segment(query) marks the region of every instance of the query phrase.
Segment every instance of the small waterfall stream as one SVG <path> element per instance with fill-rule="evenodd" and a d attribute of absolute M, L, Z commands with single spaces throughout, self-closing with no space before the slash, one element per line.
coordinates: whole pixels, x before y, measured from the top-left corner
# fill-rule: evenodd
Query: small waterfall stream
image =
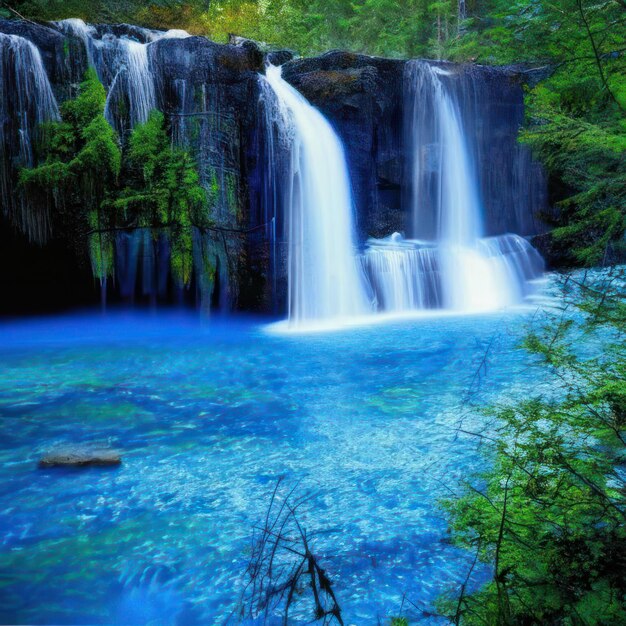
<path fill-rule="evenodd" d="M 94 67 L 100 80 L 108 90 L 105 115 L 110 124 L 122 132 L 124 113 L 127 109 L 128 122 L 131 128 L 146 121 L 151 111 L 157 108 L 157 96 L 154 77 L 150 66 L 149 47 L 152 42 L 166 38 L 184 38 L 190 35 L 184 31 L 176 30 L 161 32 L 144 29 L 135 29 L 142 40 L 138 40 L 125 35 L 117 36 L 110 32 L 99 33 L 97 26 L 89 25 L 79 19 L 74 18 L 57 22 L 56 26 L 62 32 L 80 39 L 84 44 L 89 65 Z"/>
<path fill-rule="evenodd" d="M 356 256 L 356 247 L 352 214 L 353 207 L 349 176 L 342 144 L 329 123 L 320 112 L 308 103 L 305 98 L 283 79 L 279 67 L 269 66 L 266 73 L 267 81 L 278 98 L 284 132 L 290 137 L 290 166 L 288 175 L 285 205 L 289 247 L 289 286 L 288 305 L 289 321 L 292 326 L 305 326 L 339 322 L 367 314 L 371 311 L 364 277 Z"/>
<path fill-rule="evenodd" d="M 23 198 L 14 193 L 14 166 L 33 166 L 33 149 L 44 122 L 60 120 L 59 109 L 38 48 L 30 41 L 20 36 L 11 34 L 0 34 L 0 148 L 2 155 L 0 166 L 0 195 L 4 213 L 17 223 L 32 241 L 43 242 L 50 230 L 48 209 L 44 207 L 35 212 L 27 209 Z"/>
<path fill-rule="evenodd" d="M 543 272 L 543 261 L 531 245 L 521 237 L 510 234 L 484 239 L 483 209 L 480 197 L 480 177 L 475 162 L 473 145 L 477 112 L 476 102 L 480 91 L 471 72 L 460 78 L 436 64 L 424 61 L 407 62 L 405 75 L 408 111 L 406 129 L 410 159 L 411 206 L 409 227 L 415 239 L 404 240 L 398 233 L 385 240 L 371 240 L 362 260 L 377 297 L 379 309 L 386 312 L 402 312 L 413 309 L 440 308 L 457 311 L 488 311 L 519 303 L 532 291 L 530 282 Z"/>

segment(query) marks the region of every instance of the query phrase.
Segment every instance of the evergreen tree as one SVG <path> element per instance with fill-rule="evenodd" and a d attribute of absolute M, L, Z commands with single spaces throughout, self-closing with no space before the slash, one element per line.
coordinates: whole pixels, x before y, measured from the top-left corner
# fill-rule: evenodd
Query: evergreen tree
<path fill-rule="evenodd" d="M 544 330 L 531 333 L 524 344 L 554 376 L 551 397 L 539 396 L 511 406 L 496 407 L 487 413 L 495 419 L 494 431 L 475 433 L 493 466 L 480 476 L 461 484 L 458 497 L 450 498 L 443 504 L 449 515 L 453 542 L 473 551 L 481 561 L 494 565 L 493 580 L 476 592 L 467 594 L 466 585 L 440 601 L 441 608 L 454 624 L 607 626 L 626 623 L 626 478 L 622 470 L 626 451 L 626 296 L 623 273 L 612 273 L 600 281 L 577 284 L 570 278 L 571 302 Z M 593 348 L 594 357 L 581 355 L 581 340 Z"/>

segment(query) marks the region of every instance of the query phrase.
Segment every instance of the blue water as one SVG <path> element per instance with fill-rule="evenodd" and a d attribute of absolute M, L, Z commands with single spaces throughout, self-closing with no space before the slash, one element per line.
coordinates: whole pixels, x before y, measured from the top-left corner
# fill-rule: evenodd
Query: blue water
<path fill-rule="evenodd" d="M 370 624 L 399 612 L 405 594 L 419 623 L 441 623 L 422 615 L 438 593 L 463 580 L 471 557 L 450 545 L 436 499 L 485 463 L 472 439 L 458 436 L 456 426 L 463 415 L 467 425 L 479 427 L 482 417 L 470 414 L 463 401 L 478 403 L 528 392 L 539 373 L 529 366 L 531 358 L 517 347 L 532 312 L 526 311 L 476 317 L 450 317 L 407 320 L 331 333 L 280 335 L 253 320 L 204 322 L 190 316 L 79 316 L 24 322 L 5 322 L 0 328 L 0 623 L 57 624 L 209 624 L 226 622 L 239 601 L 254 525 L 262 520 L 277 480 L 313 497 L 301 510 L 302 525 L 316 534 L 312 545 L 333 581 L 347 624 Z M 123 452 L 121 468 L 74 471 L 37 469 L 37 461 L 44 452 L 69 443 L 110 446 Z M 488 371 L 476 369 L 489 347 Z M 478 569 L 476 585 L 489 571 Z"/>

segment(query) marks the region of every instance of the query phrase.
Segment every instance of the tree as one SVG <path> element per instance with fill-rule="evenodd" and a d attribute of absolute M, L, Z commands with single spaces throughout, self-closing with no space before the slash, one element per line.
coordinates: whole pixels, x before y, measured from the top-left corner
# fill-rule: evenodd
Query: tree
<path fill-rule="evenodd" d="M 441 607 L 455 624 L 597 625 L 626 624 L 626 479 L 622 470 L 626 446 L 625 434 L 626 424 L 626 295 L 623 273 L 612 272 L 599 281 L 575 283 L 570 279 L 572 302 L 545 330 L 531 333 L 524 344 L 553 374 L 555 383 L 550 397 L 539 396 L 514 405 L 494 408 L 491 412 L 497 423 L 493 432 L 473 433 L 484 444 L 494 465 L 477 479 L 461 483 L 459 496 L 445 500 L 454 542 L 475 552 L 480 560 L 493 564 L 493 580 L 475 593 L 465 593 L 465 586 L 441 601 Z M 594 357 L 580 355 L 580 338 L 594 346 Z"/>
<path fill-rule="evenodd" d="M 115 187 L 121 168 L 121 152 L 116 134 L 104 117 L 106 93 L 94 70 L 89 68 L 80 86 L 77 98 L 64 103 L 61 108 L 61 122 L 52 122 L 45 125 L 45 145 L 40 148 L 42 164 L 30 169 L 22 169 L 20 176 L 20 185 L 29 193 L 38 195 L 43 202 L 50 202 L 57 211 L 57 226 L 81 249 L 88 238 L 94 276 L 104 285 L 113 268 L 113 240 L 108 230 L 111 226 L 113 215 L 103 212 L 103 202 Z"/>
<path fill-rule="evenodd" d="M 454 59 L 463 60 L 469 57 L 488 63 L 531 63 L 542 66 L 547 77 L 527 93 L 527 123 L 520 138 L 532 147 L 551 175 L 558 215 L 551 220 L 556 229 L 553 235 L 563 249 L 572 251 L 569 259 L 572 264 L 610 263 L 619 257 L 626 224 L 626 8 L 620 0 L 562 0 L 552 3 L 541 0 L 526 0 L 512 4 L 493 0 L 480 20 L 475 16 L 468 19 L 470 26 L 461 36 L 448 41 L 446 55 Z"/>
<path fill-rule="evenodd" d="M 193 267 L 193 227 L 208 227 L 212 223 L 208 217 L 207 194 L 200 184 L 196 164 L 186 151 L 172 147 L 166 131 L 164 116 L 160 111 L 153 111 L 146 122 L 136 127 L 130 136 L 125 171 L 126 186 L 109 205 L 117 214 L 119 223 L 135 228 L 147 227 L 168 232 L 171 248 L 171 268 L 174 279 L 179 286 L 189 285 Z"/>

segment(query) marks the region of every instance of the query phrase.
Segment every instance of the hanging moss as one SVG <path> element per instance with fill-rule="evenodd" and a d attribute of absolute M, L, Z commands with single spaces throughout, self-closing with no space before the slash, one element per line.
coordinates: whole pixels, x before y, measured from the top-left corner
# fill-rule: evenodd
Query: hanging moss
<path fill-rule="evenodd" d="M 20 171 L 20 184 L 30 198 L 39 198 L 40 202 L 50 202 L 55 208 L 56 224 L 81 252 L 87 244 L 95 277 L 101 281 L 113 271 L 113 246 L 111 236 L 103 234 L 115 225 L 113 217 L 102 210 L 104 200 L 114 191 L 121 168 L 121 152 L 116 134 L 104 117 L 106 93 L 94 70 L 90 68 L 86 73 L 76 98 L 65 103 L 61 108 L 61 122 L 46 123 L 42 129 L 42 141 L 37 147 L 39 165 L 33 168 L 26 168 Z"/>
<path fill-rule="evenodd" d="M 238 190 L 238 182 L 236 174 L 232 172 L 227 172 L 225 177 L 226 179 L 226 199 L 229 213 L 236 218 L 239 219 L 240 215 L 239 197 Z"/>
<path fill-rule="evenodd" d="M 174 280 L 180 286 L 189 286 L 193 272 L 193 227 L 205 227 L 211 225 L 207 209 L 207 193 L 200 184 L 196 163 L 186 151 L 172 146 L 167 134 L 164 116 L 160 111 L 153 111 L 146 122 L 137 126 L 131 134 L 127 156 L 126 173 L 127 185 L 111 204 L 117 213 L 130 223 L 144 227 L 167 228 L 171 249 L 171 269 Z"/>
<path fill-rule="evenodd" d="M 89 249 L 91 265 L 94 278 L 102 284 L 109 277 L 113 275 L 114 265 L 114 249 L 112 237 L 106 233 L 99 232 L 89 235 Z"/>
<path fill-rule="evenodd" d="M 64 103 L 61 109 L 62 122 L 49 122 L 43 126 L 42 142 L 38 149 L 41 158 L 38 167 L 21 169 L 20 176 L 20 183 L 27 187 L 41 187 L 46 191 L 52 190 L 66 199 L 70 192 L 77 191 L 74 187 L 70 190 L 62 186 L 72 180 L 83 179 L 86 184 L 82 191 L 82 201 L 86 201 L 88 205 L 92 205 L 100 199 L 91 197 L 94 188 L 105 192 L 107 186 L 112 185 L 119 174 L 121 166 L 121 152 L 116 134 L 104 117 L 104 110 L 106 102 L 106 93 L 94 70 L 90 67 L 85 74 L 85 80 L 81 84 L 77 98 Z"/>
<path fill-rule="evenodd" d="M 189 286 L 193 273 L 193 232 L 191 227 L 184 227 L 172 231 L 171 236 L 171 267 L 172 277 L 176 285 L 181 288 Z"/>
<path fill-rule="evenodd" d="M 45 141 L 40 147 L 40 166 L 20 171 L 20 182 L 25 189 L 37 192 L 51 200 L 63 222 L 62 227 L 80 249 L 87 248 L 95 278 L 102 282 L 114 271 L 114 230 L 121 228 L 151 228 L 155 233 L 166 231 L 171 246 L 171 270 L 174 281 L 181 287 L 190 285 L 193 273 L 193 231 L 195 227 L 206 228 L 212 224 L 208 209 L 208 194 L 200 184 L 196 163 L 186 151 L 172 146 L 168 136 L 164 116 L 160 111 L 153 111 L 145 123 L 136 126 L 131 134 L 124 156 L 121 151 L 117 135 L 104 116 L 106 93 L 94 70 L 89 68 L 76 98 L 63 104 L 61 122 L 45 125 Z M 215 172 L 211 184 L 211 195 L 220 194 Z"/>

